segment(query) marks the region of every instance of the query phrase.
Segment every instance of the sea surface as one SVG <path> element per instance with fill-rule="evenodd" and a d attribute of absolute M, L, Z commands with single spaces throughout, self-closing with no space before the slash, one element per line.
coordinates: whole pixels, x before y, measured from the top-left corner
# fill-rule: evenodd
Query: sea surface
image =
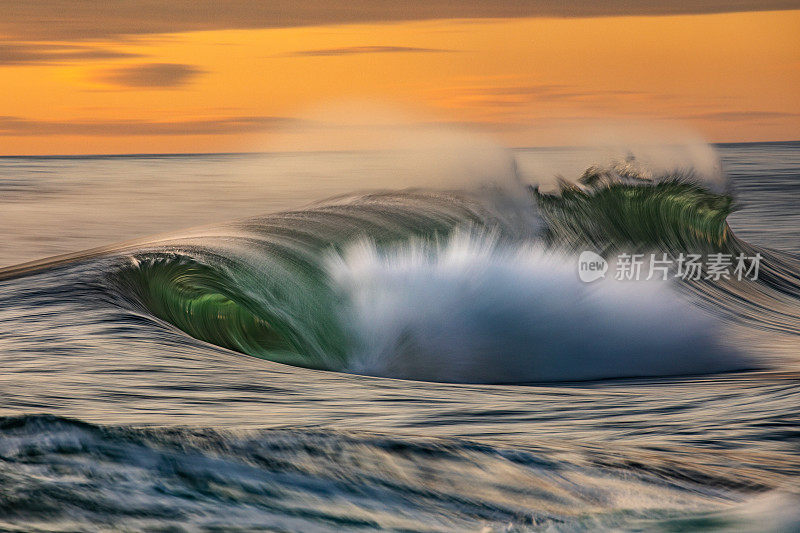
<path fill-rule="evenodd" d="M 457 153 L 346 152 L 0 158 L 0 528 L 4 531 L 616 531 L 799 531 L 800 523 L 800 141 L 616 150 L 478 148 Z M 668 280 L 615 280 L 625 253 L 668 259 Z M 677 269 L 678 257 L 688 253 L 729 258 L 730 276 L 687 279 Z M 605 279 L 580 281 L 578 254 L 594 251 L 609 262 Z M 758 274 L 738 279 L 732 269 L 737 257 L 758 258 Z"/>

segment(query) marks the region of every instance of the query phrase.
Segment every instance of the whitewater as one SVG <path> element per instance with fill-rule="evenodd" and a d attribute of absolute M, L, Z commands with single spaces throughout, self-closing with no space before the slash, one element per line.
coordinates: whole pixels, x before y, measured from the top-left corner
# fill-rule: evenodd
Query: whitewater
<path fill-rule="evenodd" d="M 391 152 L 39 158 L 0 158 L 0 220 L 7 229 L 0 247 L 0 392 L 0 526 L 6 530 L 225 529 L 292 531 L 387 530 L 404 531 L 793 530 L 800 526 L 798 401 L 800 397 L 800 142 L 693 147 L 677 164 L 667 149 L 609 154 L 579 149 L 478 150 L 436 163 Z M 613 276 L 620 253 L 659 253 L 671 258 L 688 252 L 762 257 L 758 279 L 682 279 L 626 281 Z M 578 254 L 591 250 L 611 264 L 606 278 L 587 283 L 578 277 Z"/>

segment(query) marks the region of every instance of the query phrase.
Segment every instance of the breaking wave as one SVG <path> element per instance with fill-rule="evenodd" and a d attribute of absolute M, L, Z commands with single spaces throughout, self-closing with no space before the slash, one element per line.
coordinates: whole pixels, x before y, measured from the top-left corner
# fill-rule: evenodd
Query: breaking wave
<path fill-rule="evenodd" d="M 110 302 L 204 341 L 250 355 L 301 367 L 420 380 L 480 383 L 554 381 L 708 373 L 752 368 L 761 362 L 745 359 L 726 343 L 726 324 L 731 320 L 792 332 L 799 332 L 800 264 L 793 255 L 755 248 L 736 238 L 725 220 L 737 205 L 729 193 L 712 190 L 688 171 L 651 176 L 628 164 L 589 169 L 574 183 L 563 182 L 557 194 L 546 194 L 531 186 L 522 200 L 488 189 L 470 193 L 412 191 L 346 196 L 304 210 L 250 219 L 184 235 L 136 243 L 0 272 L 0 279 L 55 268 L 88 268 Z M 666 253 L 760 253 L 763 257 L 759 280 L 582 283 L 577 279 L 577 251 L 591 250 L 607 256 L 620 251 L 656 251 Z"/>

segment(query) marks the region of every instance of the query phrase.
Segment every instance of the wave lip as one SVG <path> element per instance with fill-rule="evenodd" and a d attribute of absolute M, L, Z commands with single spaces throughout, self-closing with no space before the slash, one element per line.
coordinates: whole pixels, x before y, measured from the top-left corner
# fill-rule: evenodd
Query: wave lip
<path fill-rule="evenodd" d="M 354 341 L 346 372 L 428 381 L 479 383 L 511 383 L 698 374 L 753 368 L 753 364 L 721 342 L 722 323 L 683 299 L 664 283 L 603 281 L 589 285 L 578 281 L 576 260 L 533 244 L 504 245 L 491 235 L 457 232 L 447 241 L 432 244 L 421 241 L 383 250 L 366 240 L 354 245 L 328 262 L 330 275 L 345 301 L 345 326 Z"/>

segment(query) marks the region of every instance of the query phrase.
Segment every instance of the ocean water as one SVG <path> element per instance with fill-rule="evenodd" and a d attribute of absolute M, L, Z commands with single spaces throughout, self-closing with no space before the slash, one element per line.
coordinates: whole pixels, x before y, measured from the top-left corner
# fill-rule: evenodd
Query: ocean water
<path fill-rule="evenodd" d="M 581 149 L 488 149 L 441 155 L 376 152 L 160 156 L 0 158 L 0 529 L 15 531 L 177 530 L 308 531 L 797 531 L 800 522 L 800 143 L 761 143 L 615 152 Z M 668 281 L 615 281 L 620 253 L 760 256 L 758 279 L 682 279 L 673 268 Z M 610 261 L 607 278 L 586 284 L 578 278 L 578 253 L 589 250 Z"/>

